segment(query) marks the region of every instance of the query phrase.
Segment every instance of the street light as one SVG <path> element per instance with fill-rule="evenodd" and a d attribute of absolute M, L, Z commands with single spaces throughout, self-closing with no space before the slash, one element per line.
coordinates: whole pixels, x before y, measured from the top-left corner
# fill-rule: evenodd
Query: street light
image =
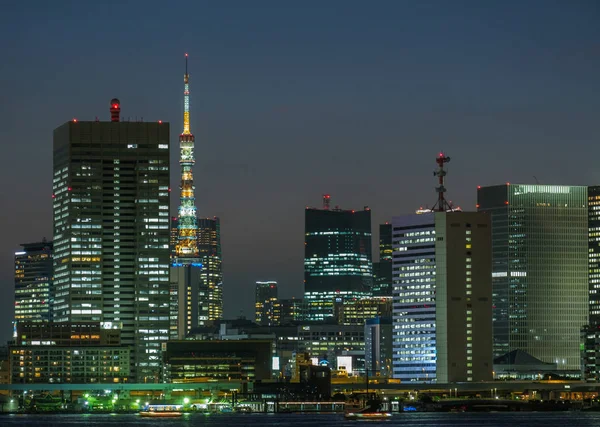
<path fill-rule="evenodd" d="M 190 401 L 190 399 L 186 397 L 185 397 L 183 401 L 185 403 L 183 404 L 188 404 Z"/>

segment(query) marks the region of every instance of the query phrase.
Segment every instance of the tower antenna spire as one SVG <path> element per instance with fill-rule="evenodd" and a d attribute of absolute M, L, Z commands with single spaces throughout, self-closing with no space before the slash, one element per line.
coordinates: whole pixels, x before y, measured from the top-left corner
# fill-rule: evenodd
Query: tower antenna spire
<path fill-rule="evenodd" d="M 199 253 L 197 240 L 198 228 L 197 211 L 195 201 L 193 174 L 193 167 L 195 163 L 194 147 L 195 143 L 194 135 L 190 132 L 190 99 L 188 65 L 188 54 L 185 52 L 184 96 L 184 106 L 183 131 L 179 138 L 180 144 L 180 164 L 181 166 L 180 205 L 178 209 L 178 239 L 175 250 L 178 263 L 183 264 L 194 263 L 193 258 L 197 258 Z"/>
<path fill-rule="evenodd" d="M 442 212 L 454 210 L 452 204 L 445 199 L 446 188 L 444 187 L 445 181 L 445 177 L 447 173 L 443 166 L 451 161 L 450 157 L 445 155 L 443 152 L 440 152 L 436 159 L 436 163 L 438 164 L 438 168 L 433 174 L 438 177 L 439 186 L 435 188 L 438 195 L 438 199 L 430 211 L 437 211 Z"/>

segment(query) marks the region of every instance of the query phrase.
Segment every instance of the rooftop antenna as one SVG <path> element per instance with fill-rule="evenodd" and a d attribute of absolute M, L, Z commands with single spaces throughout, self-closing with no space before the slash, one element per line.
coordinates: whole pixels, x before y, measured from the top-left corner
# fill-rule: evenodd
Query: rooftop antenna
<path fill-rule="evenodd" d="M 441 212 L 449 211 L 453 210 L 452 204 L 445 199 L 445 195 L 446 189 L 444 185 L 445 181 L 445 177 L 447 173 L 444 169 L 444 165 L 450 162 L 450 157 L 445 155 L 443 152 L 440 152 L 436 159 L 436 163 L 438 164 L 438 169 L 432 173 L 437 176 L 439 185 L 436 189 L 436 191 L 438 194 L 438 200 L 434 205 L 431 210 Z"/>
<path fill-rule="evenodd" d="M 539 185 L 539 182 L 537 178 L 535 177 L 537 176 L 533 176 L 533 177 L 535 180 L 537 185 Z"/>
<path fill-rule="evenodd" d="M 330 208 L 330 202 L 331 196 L 328 194 L 324 194 L 323 197 L 323 210 L 329 210 Z"/>

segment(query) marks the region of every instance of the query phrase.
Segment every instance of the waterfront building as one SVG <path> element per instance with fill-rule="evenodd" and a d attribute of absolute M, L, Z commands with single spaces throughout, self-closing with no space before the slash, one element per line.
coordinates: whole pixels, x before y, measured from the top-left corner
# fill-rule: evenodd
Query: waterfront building
<path fill-rule="evenodd" d="M 393 293 L 392 278 L 392 255 L 393 251 L 392 244 L 392 223 L 386 223 L 379 226 L 379 261 L 373 264 L 373 288 L 372 292 L 373 296 L 392 297 Z"/>
<path fill-rule="evenodd" d="M 362 211 L 331 209 L 327 203 L 324 209 L 305 208 L 305 224 L 304 297 L 306 308 L 306 320 L 313 321 L 323 320 L 334 315 L 334 306 L 335 298 L 349 298 L 370 296 L 373 282 L 373 275 L 371 249 L 371 211 L 367 206 Z"/>
<path fill-rule="evenodd" d="M 494 357 L 519 349 L 546 363 L 556 363 L 559 370 L 579 370 L 581 365 L 580 334 L 583 325 L 588 324 L 590 280 L 590 243 L 588 239 L 588 188 L 583 186 L 571 186 L 508 184 L 478 188 L 478 210 L 491 214 L 493 247 L 493 295 Z"/>
<path fill-rule="evenodd" d="M 15 267 L 14 277 L 15 281 L 15 319 L 15 323 L 28 322 L 47 322 L 52 320 L 52 313 L 51 309 L 53 298 L 53 288 L 52 283 L 53 273 L 52 242 L 48 242 L 44 239 L 40 242 L 22 244 L 22 251 L 16 252 L 14 257 Z"/>
<path fill-rule="evenodd" d="M 393 310 L 394 339 L 393 376 L 403 381 L 426 382 L 465 382 L 489 380 L 492 375 L 491 340 L 491 228 L 488 215 L 479 213 L 457 212 L 430 212 L 393 218 L 393 279 L 394 287 Z"/>
<path fill-rule="evenodd" d="M 278 303 L 278 289 L 276 281 L 257 281 L 255 287 L 255 322 L 259 325 L 266 325 L 270 326 L 279 324 L 280 312 L 280 307 Z"/>
<path fill-rule="evenodd" d="M 366 321 L 365 326 L 365 368 L 370 376 L 392 377 L 393 344 L 393 338 L 392 317 L 375 317 Z"/>
<path fill-rule="evenodd" d="M 252 340 L 214 340 L 202 341 L 198 340 L 170 341 L 166 344 L 166 350 L 164 354 L 168 375 L 167 382 L 178 383 L 198 382 L 202 380 L 215 380 L 226 381 L 230 380 L 257 381 L 271 379 L 272 351 L 272 340 Z"/>
<path fill-rule="evenodd" d="M 353 359 L 353 370 L 357 373 L 364 373 L 365 337 L 365 330 L 363 325 L 346 325 L 324 324 L 313 323 L 315 324 L 304 324 L 298 327 L 299 350 L 304 353 L 307 353 L 311 359 L 314 359 L 316 363 L 322 363 L 337 369 L 338 358 L 345 356 Z"/>
<path fill-rule="evenodd" d="M 161 342 L 168 340 L 169 306 L 169 124 L 160 122 L 120 122 L 120 102 L 114 98 L 111 102 L 111 121 L 79 121 L 74 119 L 54 130 L 53 214 L 54 218 L 54 286 L 53 319 L 57 322 L 102 322 L 120 326 L 122 344 L 133 346 L 134 368 L 132 375 L 138 382 L 160 377 L 161 363 Z"/>
<path fill-rule="evenodd" d="M 58 323 L 51 322 L 47 323 L 23 323 L 18 325 L 17 339 L 9 346 L 10 368 L 10 379 L 12 384 L 27 383 L 114 383 L 126 382 L 130 379 L 131 361 L 130 346 L 121 345 L 121 331 L 117 329 L 107 329 L 109 325 L 96 322 L 64 322 Z"/>

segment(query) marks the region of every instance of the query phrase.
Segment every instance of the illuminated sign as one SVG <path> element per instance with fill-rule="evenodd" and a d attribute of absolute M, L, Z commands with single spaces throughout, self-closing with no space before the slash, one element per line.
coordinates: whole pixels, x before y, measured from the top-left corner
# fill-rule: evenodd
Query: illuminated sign
<path fill-rule="evenodd" d="M 276 356 L 272 357 L 272 370 L 280 370 L 280 358 Z"/>
<path fill-rule="evenodd" d="M 353 372 L 353 361 L 351 356 L 338 356 L 337 359 L 337 369 L 340 370 L 344 368 L 349 374 Z"/>

